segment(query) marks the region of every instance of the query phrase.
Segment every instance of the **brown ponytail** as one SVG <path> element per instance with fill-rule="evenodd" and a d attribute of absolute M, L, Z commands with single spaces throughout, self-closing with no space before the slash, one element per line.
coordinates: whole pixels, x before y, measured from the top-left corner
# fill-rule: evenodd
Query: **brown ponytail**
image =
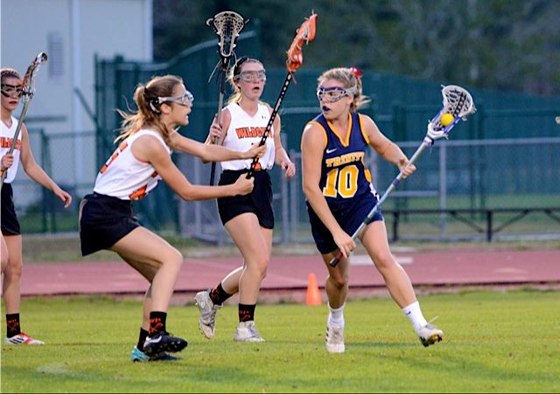
<path fill-rule="evenodd" d="M 118 112 L 124 119 L 122 123 L 122 131 L 115 141 L 116 142 L 127 138 L 142 129 L 148 127 L 154 129 L 160 133 L 166 143 L 172 148 L 172 145 L 170 136 L 175 130 L 169 130 L 161 120 L 160 104 L 157 97 L 168 97 L 172 96 L 174 90 L 177 85 L 183 84 L 183 80 L 180 77 L 172 75 L 166 75 L 153 78 L 145 85 L 139 85 L 135 91 L 133 97 L 138 109 L 137 112 L 130 114 L 118 109 Z"/>

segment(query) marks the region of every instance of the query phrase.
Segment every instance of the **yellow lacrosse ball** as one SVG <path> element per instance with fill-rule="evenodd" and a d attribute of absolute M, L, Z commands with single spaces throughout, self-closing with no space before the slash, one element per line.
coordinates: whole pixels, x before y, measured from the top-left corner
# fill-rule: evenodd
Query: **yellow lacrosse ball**
<path fill-rule="evenodd" d="M 441 124 L 445 127 L 446 127 L 451 124 L 454 120 L 454 116 L 448 113 L 445 113 L 441 115 L 440 120 Z"/>

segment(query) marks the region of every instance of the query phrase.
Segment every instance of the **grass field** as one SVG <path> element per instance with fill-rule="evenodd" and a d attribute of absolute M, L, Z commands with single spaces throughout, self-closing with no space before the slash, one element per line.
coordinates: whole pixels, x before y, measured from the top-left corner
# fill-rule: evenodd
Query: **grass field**
<path fill-rule="evenodd" d="M 520 290 L 507 292 L 470 292 L 421 296 L 420 302 L 427 318 L 438 315 L 437 325 L 445 331 L 444 342 L 424 349 L 414 334 L 409 323 L 391 299 L 383 298 L 349 302 L 346 309 L 346 354 L 328 355 L 324 346 L 326 307 L 289 304 L 258 306 L 257 321 L 260 332 L 267 342 L 262 344 L 234 343 L 232 338 L 236 322 L 236 307 L 226 305 L 218 314 L 216 336 L 211 342 L 202 337 L 197 328 L 198 311 L 194 305 L 172 307 L 169 312 L 168 330 L 190 341 L 179 362 L 138 364 L 130 362 L 129 356 L 137 338 L 141 309 L 139 301 L 79 297 L 66 299 L 24 299 L 22 321 L 24 329 L 46 341 L 46 346 L 2 346 L 2 392 L 560 392 L 560 342 L 559 319 L 560 292 Z"/>

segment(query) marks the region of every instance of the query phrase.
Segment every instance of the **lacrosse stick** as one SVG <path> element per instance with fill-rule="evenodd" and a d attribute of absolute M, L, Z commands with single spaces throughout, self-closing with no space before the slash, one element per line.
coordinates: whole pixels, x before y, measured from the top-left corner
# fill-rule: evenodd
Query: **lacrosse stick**
<path fill-rule="evenodd" d="M 10 148 L 9 149 L 8 154 L 13 153 L 24 121 L 29 104 L 35 92 L 35 82 L 36 74 L 42 63 L 47 61 L 47 55 L 41 51 L 30 65 L 27 70 L 21 83 L 23 94 L 22 93 L 24 103 L 23 107 Z M 0 187 L 2 187 L 7 175 L 8 169 L 2 173 Z"/>
<path fill-rule="evenodd" d="M 443 138 L 447 139 L 450 131 L 460 120 L 466 121 L 468 116 L 474 113 L 476 110 L 472 97 L 468 91 L 461 87 L 453 85 L 442 86 L 443 105 L 438 113 L 429 123 L 427 129 L 427 133 L 422 143 L 410 159 L 405 169 L 414 164 L 426 148 L 433 145 L 437 139 Z M 399 184 L 403 176 L 403 170 L 397 176 L 355 232 L 353 233 L 352 238 L 355 239 L 362 230 L 366 226 L 370 223 L 378 209 Z M 328 263 L 334 268 L 343 256 L 342 252 L 338 251 L 337 255 Z"/>
<path fill-rule="evenodd" d="M 225 91 L 225 83 L 229 60 L 233 55 L 236 45 L 236 41 L 246 22 L 241 15 L 232 11 L 222 11 L 206 21 L 207 25 L 212 27 L 219 38 L 218 44 L 219 50 L 220 60 L 216 66 L 210 77 L 210 80 L 215 72 L 219 67 L 220 71 L 220 89 L 217 116 L 217 123 L 221 126 L 221 116 Z M 216 162 L 212 162 L 210 185 L 214 185 L 214 181 L 216 166 Z M 216 137 L 213 142 L 215 144 L 219 141 Z"/>
<path fill-rule="evenodd" d="M 296 35 L 292 43 L 287 52 L 287 59 L 286 64 L 288 72 L 274 107 L 272 113 L 261 140 L 259 146 L 264 145 L 276 117 L 281 104 L 292 79 L 294 79 L 293 74 L 299 69 L 303 62 L 302 48 L 304 43 L 308 43 L 315 38 L 317 14 L 313 14 L 304 21 L 296 32 Z M 251 178 L 253 174 L 259 159 L 255 156 L 246 178 Z"/>

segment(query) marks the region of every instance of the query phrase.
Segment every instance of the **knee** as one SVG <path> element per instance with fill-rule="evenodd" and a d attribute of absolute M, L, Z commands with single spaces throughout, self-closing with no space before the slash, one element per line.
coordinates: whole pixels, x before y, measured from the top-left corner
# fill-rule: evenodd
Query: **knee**
<path fill-rule="evenodd" d="M 387 270 L 395 268 L 398 264 L 395 258 L 390 251 L 385 253 L 382 253 L 375 256 L 374 258 L 374 262 L 376 266 L 380 271 Z"/>
<path fill-rule="evenodd" d="M 261 279 L 265 279 L 265 278 L 267 274 L 269 263 L 270 261 L 268 257 L 267 257 L 260 260 L 258 265 L 257 266 L 258 272 L 261 277 Z"/>
<path fill-rule="evenodd" d="M 181 252 L 180 252 L 176 249 L 174 249 L 173 253 L 173 257 L 172 259 L 175 265 L 176 264 L 179 268 L 182 266 L 184 258 L 183 257 Z"/>
<path fill-rule="evenodd" d="M 177 249 L 173 248 L 169 250 L 164 259 L 163 264 L 175 267 L 176 269 L 180 269 L 183 263 L 183 257 L 181 253 Z"/>
<path fill-rule="evenodd" d="M 257 258 L 255 258 L 250 264 L 249 263 L 247 268 L 257 275 L 262 279 L 266 277 L 269 264 L 269 260 L 268 256 L 261 256 Z"/>
<path fill-rule="evenodd" d="M 19 281 L 21 281 L 22 274 L 22 270 L 21 267 L 11 267 L 4 270 L 3 273 L 6 279 L 12 282 Z"/>
<path fill-rule="evenodd" d="M 15 261 L 8 258 L 7 265 L 6 263 L 5 270 L 5 274 L 13 279 L 17 279 L 18 280 L 21 278 L 22 274 L 22 266 L 21 261 Z"/>
<path fill-rule="evenodd" d="M 348 285 L 349 281 L 349 279 L 348 275 L 339 274 L 329 275 L 329 280 L 336 288 L 340 290 L 344 288 Z"/>

